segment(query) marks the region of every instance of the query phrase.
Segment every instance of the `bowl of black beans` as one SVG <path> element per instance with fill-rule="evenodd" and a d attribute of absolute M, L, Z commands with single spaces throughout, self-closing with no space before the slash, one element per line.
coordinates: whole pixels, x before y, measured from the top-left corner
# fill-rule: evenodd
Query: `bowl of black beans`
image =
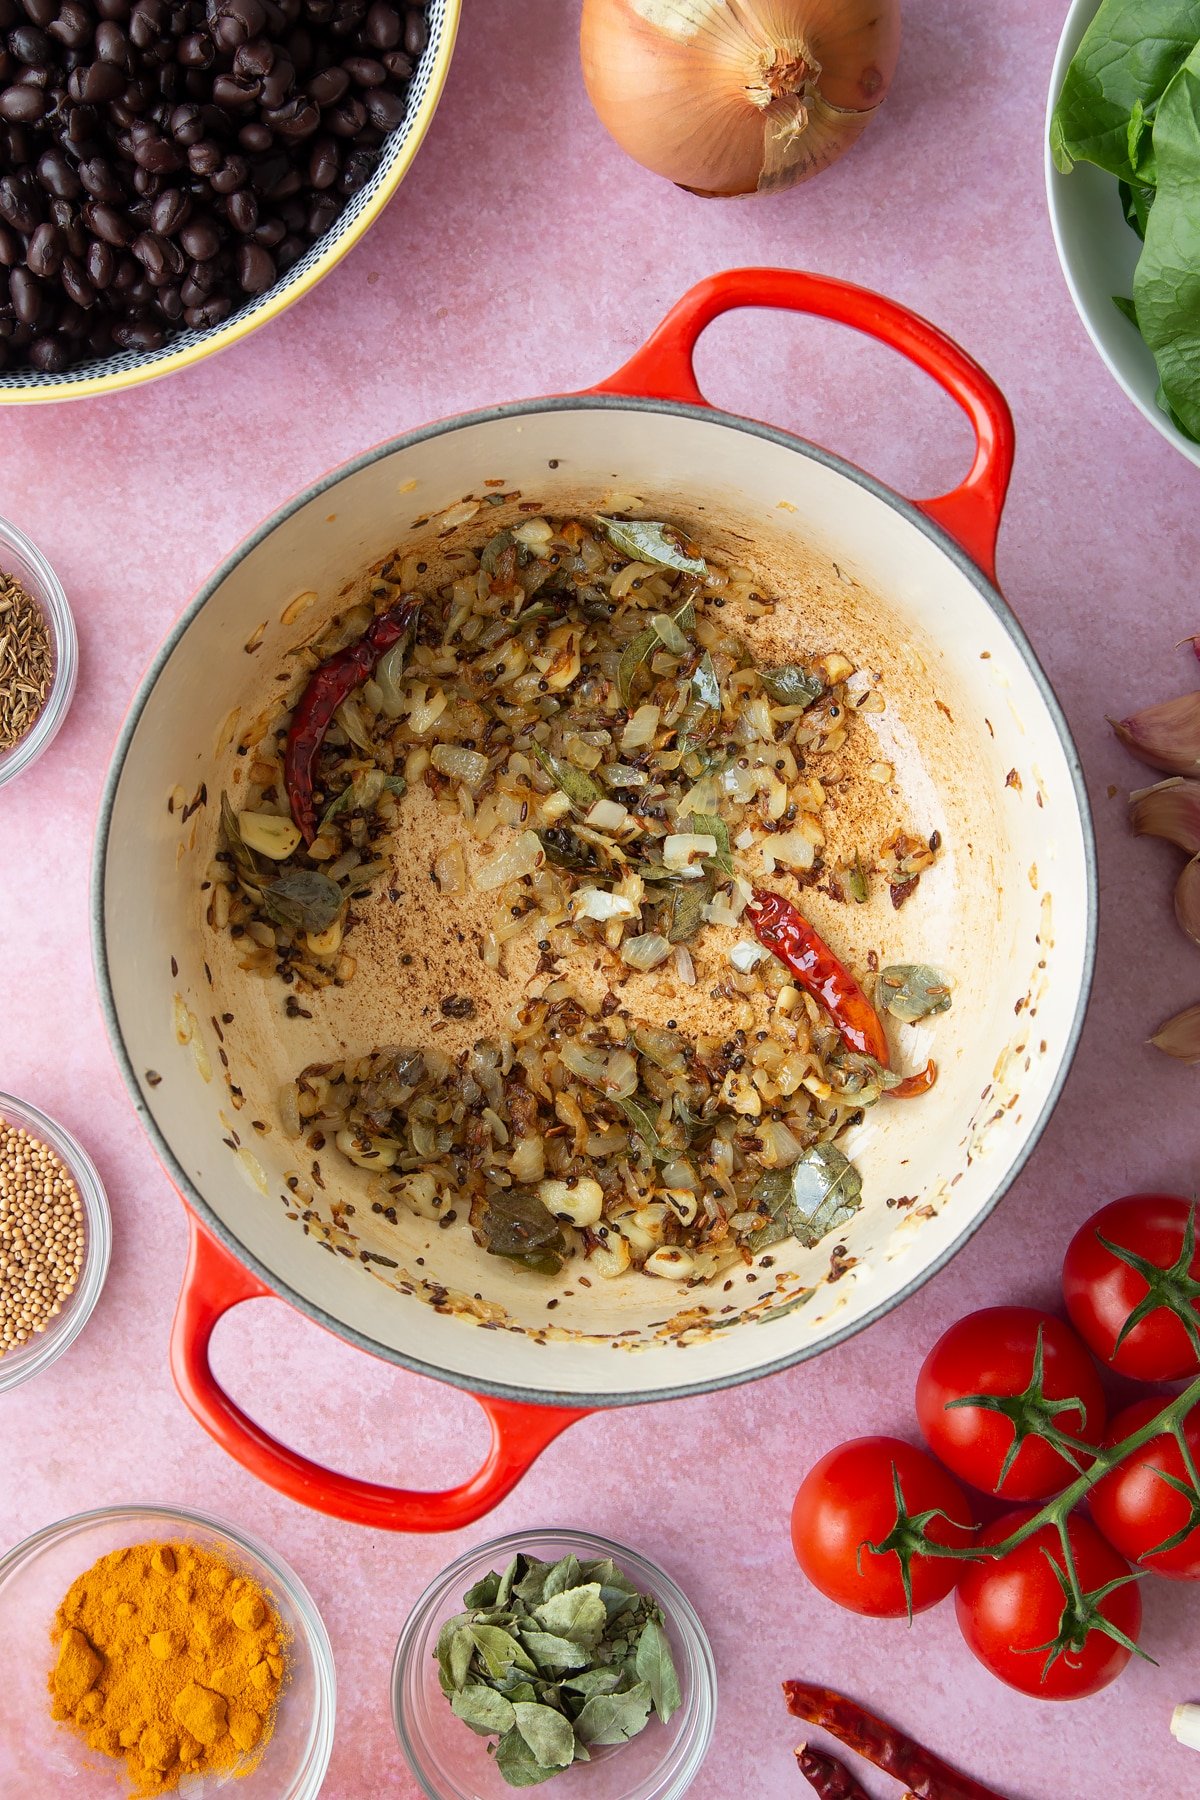
<path fill-rule="evenodd" d="M 0 403 L 65 399 L 126 387 L 188 365 L 271 319 L 326 274 L 377 217 L 408 169 L 436 107 L 452 52 L 462 0 L 4 0 L 0 0 Z"/>

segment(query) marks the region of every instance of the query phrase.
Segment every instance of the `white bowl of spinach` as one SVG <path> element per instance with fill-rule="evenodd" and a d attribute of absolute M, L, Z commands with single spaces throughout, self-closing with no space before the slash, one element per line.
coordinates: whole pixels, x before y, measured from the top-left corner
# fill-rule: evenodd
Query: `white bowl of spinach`
<path fill-rule="evenodd" d="M 1061 37 L 1050 86 L 1046 141 L 1046 173 L 1049 210 L 1061 265 L 1077 309 L 1099 353 L 1123 389 L 1152 424 L 1194 462 L 1200 465 L 1200 0 L 1074 0 Z"/>

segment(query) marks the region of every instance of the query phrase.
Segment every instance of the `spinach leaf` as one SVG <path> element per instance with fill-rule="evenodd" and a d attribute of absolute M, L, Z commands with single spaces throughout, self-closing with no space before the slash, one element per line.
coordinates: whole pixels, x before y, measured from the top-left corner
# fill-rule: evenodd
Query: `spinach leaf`
<path fill-rule="evenodd" d="M 1156 199 L 1147 221 L 1145 245 L 1134 275 L 1133 299 L 1140 331 L 1156 358 L 1162 389 L 1173 416 L 1192 440 L 1200 441 L 1200 42 L 1162 97 L 1154 124 L 1154 141 L 1158 175 Z"/>
<path fill-rule="evenodd" d="M 1057 168 L 1067 173 L 1076 161 L 1089 161 L 1130 183 L 1153 179 L 1153 165 L 1159 153 L 1156 124 L 1152 159 L 1148 159 L 1145 128 L 1131 123 L 1140 104 L 1142 120 L 1152 118 L 1168 87 L 1200 38 L 1200 4 L 1195 0 L 1103 0 L 1067 72 L 1051 125 L 1051 148 Z M 1131 160 L 1131 144 L 1138 161 Z"/>
<path fill-rule="evenodd" d="M 1119 182 L 1119 189 L 1124 215 L 1127 222 L 1144 242 L 1150 210 L 1156 193 L 1155 187 L 1139 183 Z"/>

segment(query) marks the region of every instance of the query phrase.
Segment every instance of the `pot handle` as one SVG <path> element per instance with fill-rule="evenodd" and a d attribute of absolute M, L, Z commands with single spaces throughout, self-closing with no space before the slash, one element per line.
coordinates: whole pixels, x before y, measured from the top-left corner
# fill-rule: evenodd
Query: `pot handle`
<path fill-rule="evenodd" d="M 642 347 L 616 373 L 587 392 L 649 397 L 709 406 L 696 381 L 692 357 L 701 332 L 724 312 L 743 307 L 766 307 L 812 314 L 846 324 L 891 346 L 934 378 L 967 414 L 976 435 L 975 462 L 963 483 L 948 494 L 916 502 L 918 509 L 949 533 L 994 584 L 997 534 L 1013 462 L 1014 428 L 1007 401 L 987 373 L 947 335 L 915 312 L 871 291 L 835 278 L 782 268 L 754 267 L 721 272 L 697 284 L 680 299 Z"/>
<path fill-rule="evenodd" d="M 442 1532 L 466 1526 L 491 1510 L 510 1492 L 549 1443 L 590 1409 L 542 1406 L 473 1394 L 489 1420 L 492 1441 L 480 1470 L 459 1486 L 441 1491 L 399 1489 L 366 1481 L 323 1467 L 277 1441 L 236 1405 L 217 1383 L 207 1355 L 213 1329 L 225 1312 L 246 1300 L 274 1296 L 272 1290 L 248 1270 L 189 1213 L 190 1241 L 188 1259 L 172 1328 L 170 1359 L 176 1385 L 189 1410 L 220 1446 L 259 1479 L 301 1504 L 351 1523 L 395 1531 Z"/>

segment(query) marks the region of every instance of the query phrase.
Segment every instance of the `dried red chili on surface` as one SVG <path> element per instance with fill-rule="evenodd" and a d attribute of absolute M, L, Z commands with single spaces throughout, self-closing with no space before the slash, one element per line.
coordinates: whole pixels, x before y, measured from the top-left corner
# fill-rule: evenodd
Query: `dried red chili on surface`
<path fill-rule="evenodd" d="M 832 1756 L 803 1744 L 795 1752 L 799 1768 L 820 1800 L 870 1800 L 869 1795 L 845 1766 Z"/>
<path fill-rule="evenodd" d="M 782 1684 L 789 1711 L 806 1722 L 821 1727 L 865 1759 L 906 1785 L 916 1800 L 1005 1800 L 994 1790 L 957 1771 L 933 1753 L 837 1691 L 789 1679 Z"/>
<path fill-rule="evenodd" d="M 776 893 L 756 889 L 745 911 L 759 942 L 782 962 L 802 986 L 825 1006 L 849 1048 L 874 1059 L 886 1068 L 889 1064 L 889 1048 L 881 1020 L 855 979 L 791 903 Z"/>
<path fill-rule="evenodd" d="M 313 797 L 313 773 L 316 757 L 337 707 L 371 675 L 379 658 L 406 635 L 419 609 L 419 601 L 407 599 L 377 617 L 359 640 L 335 653 L 314 671 L 292 715 L 285 756 L 284 771 L 286 789 L 292 816 L 309 846 L 318 833 Z"/>

